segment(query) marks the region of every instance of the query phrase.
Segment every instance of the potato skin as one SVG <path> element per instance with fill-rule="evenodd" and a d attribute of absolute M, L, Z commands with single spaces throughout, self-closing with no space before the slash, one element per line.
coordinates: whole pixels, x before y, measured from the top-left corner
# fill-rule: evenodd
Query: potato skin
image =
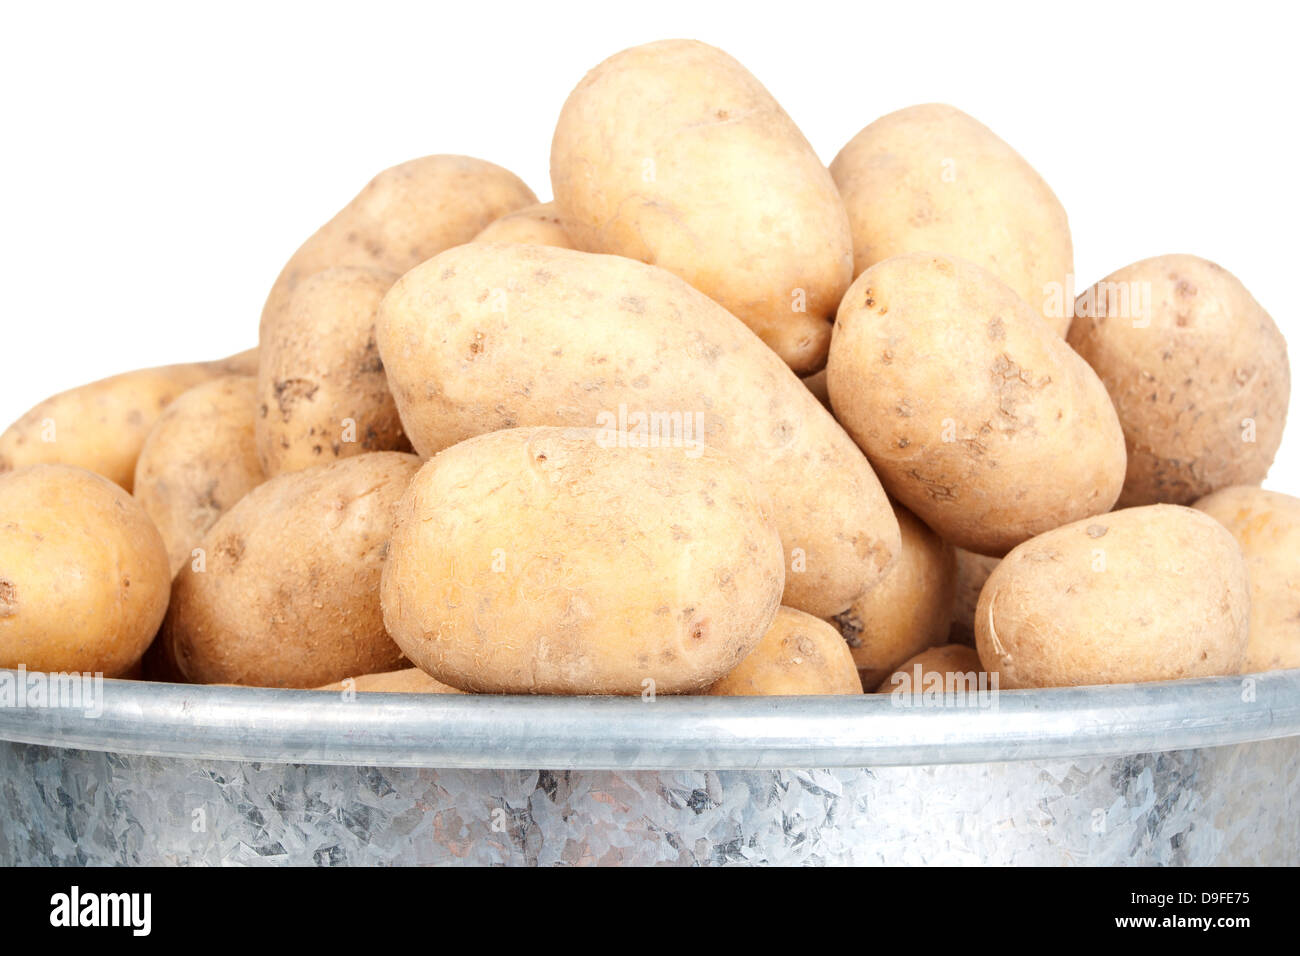
<path fill-rule="evenodd" d="M 887 491 L 949 543 L 984 554 L 999 555 L 1036 534 L 1109 509 L 1120 492 L 1124 473 L 1124 441 L 1116 413 L 1098 376 L 1004 284 L 971 263 L 948 256 L 917 254 L 891 258 L 870 268 L 857 279 L 840 307 L 828 367 L 828 387 L 836 417 L 869 457 Z"/>
<path fill-rule="evenodd" d="M 575 248 L 567 233 L 562 219 L 553 201 L 526 207 L 507 214 L 492 223 L 474 238 L 474 242 L 508 242 L 541 245 L 570 249 Z"/>
<path fill-rule="evenodd" d="M 172 575 L 191 559 L 191 552 L 219 517 L 265 479 L 254 443 L 254 413 L 256 405 L 256 380 L 250 376 L 224 376 L 187 390 L 165 409 L 147 438 L 136 465 L 133 494 L 162 534 Z"/>
<path fill-rule="evenodd" d="M 163 410 L 180 394 L 201 383 L 226 374 L 241 374 L 256 362 L 256 350 L 211 362 L 173 365 L 123 373 L 54 395 L 33 407 L 0 435 L 0 473 L 38 463 L 67 464 L 100 474 L 130 492 L 140 451 Z"/>
<path fill-rule="evenodd" d="M 1073 523 L 1038 536 L 1011 551 L 992 572 L 980 596 L 976 618 L 977 650 L 988 671 L 998 671 L 1001 689 L 1155 681 L 1238 674 L 1246 660 L 1250 588 L 1241 552 L 1231 535 L 1211 517 L 1183 506 L 1155 505 L 1122 510 Z"/>
<path fill-rule="evenodd" d="M 395 273 L 365 268 L 339 267 L 310 276 L 297 285 L 285 309 L 268 317 L 261 330 L 261 356 L 257 386 L 256 444 L 258 456 L 268 477 L 374 451 L 410 451 L 387 381 L 375 339 L 374 322 L 379 303 L 398 277 Z"/>
<path fill-rule="evenodd" d="M 511 211 L 538 203 L 535 195 L 516 175 L 493 163 L 470 157 L 451 155 L 432 155 L 409 161 L 378 173 L 353 200 L 303 243 L 280 272 L 261 313 L 263 324 L 287 307 L 289 297 L 299 282 L 330 267 L 347 266 L 371 268 L 400 274 L 445 249 L 469 241 L 490 223 Z"/>
<path fill-rule="evenodd" d="M 959 644 L 943 644 L 931 647 L 910 658 L 899 666 L 872 689 L 876 693 L 895 693 L 920 695 L 928 692 L 927 679 L 930 674 L 937 674 L 942 678 L 945 692 L 966 687 L 965 682 L 959 683 L 955 675 L 977 674 L 976 681 L 978 687 L 978 676 L 984 669 L 977 652 L 970 646 Z M 920 678 L 918 682 L 918 666 Z"/>
<path fill-rule="evenodd" d="M 462 694 L 462 691 L 440 682 L 426 674 L 418 668 L 407 668 L 400 670 L 352 677 L 352 687 L 347 686 L 347 679 L 322 686 L 318 690 L 341 691 L 351 690 L 358 692 Z"/>
<path fill-rule="evenodd" d="M 780 607 L 772 624 L 756 647 L 738 665 L 709 688 L 707 694 L 711 696 L 783 696 L 859 694 L 862 690 L 853 660 L 843 639 L 834 627 L 815 617 L 787 607 Z"/>
<path fill-rule="evenodd" d="M 200 543 L 206 562 L 200 572 L 194 564 L 184 566 L 173 582 L 171 604 L 154 653 L 174 665 L 188 682 L 312 688 L 354 675 L 388 671 L 405 666 L 401 652 L 385 633 L 379 601 L 379 582 L 395 505 L 421 462 L 414 456 L 382 451 L 275 477 L 253 490 L 215 523 Z"/>
<path fill-rule="evenodd" d="M 853 235 L 855 277 L 877 263 L 897 255 L 925 252 L 945 254 L 969 260 L 1007 284 L 1063 337 L 1069 326 L 1073 308 L 1068 299 L 1073 270 L 1073 247 L 1065 209 L 1047 184 L 1023 158 L 985 126 L 958 109 L 944 104 L 924 104 L 889 113 L 864 128 L 838 154 L 829 168 L 845 204 Z"/>
<path fill-rule="evenodd" d="M 728 452 L 771 497 L 788 555 L 785 604 L 823 618 L 843 610 L 885 572 L 899 549 L 897 526 L 887 500 L 864 456 L 805 386 L 733 316 L 668 272 L 625 258 L 522 245 L 475 243 L 449 250 L 403 276 L 384 300 L 377 323 L 379 347 L 401 416 L 415 449 L 426 457 L 475 434 L 516 426 L 597 427 L 620 413 L 677 414 L 697 426 L 691 438 Z"/>
<path fill-rule="evenodd" d="M 1277 669 L 1300 668 L 1300 498 L 1251 486 L 1235 486 L 1220 490 L 1196 502 L 1194 507 L 1216 519 L 1231 532 L 1243 552 L 1250 583 L 1250 634 L 1244 670 L 1254 672 Z"/>
<path fill-rule="evenodd" d="M 948 641 L 974 647 L 975 635 L 975 615 L 980 593 L 988 577 L 999 562 L 999 558 L 982 555 L 955 547 L 956 571 L 956 585 Z"/>
<path fill-rule="evenodd" d="M 1266 476 L 1280 443 L 1289 401 L 1290 375 L 1285 339 L 1271 318 L 1236 278 L 1214 263 L 1189 255 L 1169 255 L 1141 261 L 1115 272 L 1080 296 L 1068 342 L 1095 370 L 1107 387 L 1123 426 L 1127 447 L 1127 476 L 1119 501 L 1121 507 L 1158 503 L 1189 504 L 1215 490 L 1237 484 L 1259 484 Z M 1122 292 L 1149 290 L 1150 315 L 1137 316 L 1133 298 Z M 1247 440 L 1247 418 L 1253 423 L 1253 441 Z"/>
<path fill-rule="evenodd" d="M 744 67 L 721 50 L 692 40 L 666 40 L 628 49 L 595 66 L 571 93 L 562 110 L 551 147 L 551 174 L 555 200 L 577 249 L 616 254 L 658 265 L 686 280 L 743 321 L 801 375 L 819 370 L 824 364 L 834 310 L 852 278 L 852 244 L 847 215 L 831 177 L 799 129 L 769 93 Z"/>
<path fill-rule="evenodd" d="M 832 619 L 849 648 L 864 689 L 873 689 L 901 663 L 926 648 L 944 642 L 949 628 L 956 578 L 955 550 L 904 508 L 895 504 L 894 510 L 901 532 L 900 557 L 881 581 L 854 602 L 850 608 Z"/>
<path fill-rule="evenodd" d="M 382 584 L 384 618 L 389 631 L 410 660 L 435 679 L 467 691 L 489 693 L 594 694 L 689 693 L 702 691 L 744 658 L 757 644 L 776 613 L 784 580 L 779 536 L 766 498 L 725 455 L 707 448 L 694 458 L 680 448 L 603 448 L 595 429 L 524 428 L 499 431 L 465 441 L 440 453 L 422 467 L 399 505 Z"/>
<path fill-rule="evenodd" d="M 0 476 L 0 667 L 59 672 L 69 671 L 101 673 L 108 678 L 126 674 L 139 660 L 154 637 L 168 604 L 169 577 L 165 545 L 145 512 L 123 489 L 99 475 L 71 466 L 38 464 Z"/>

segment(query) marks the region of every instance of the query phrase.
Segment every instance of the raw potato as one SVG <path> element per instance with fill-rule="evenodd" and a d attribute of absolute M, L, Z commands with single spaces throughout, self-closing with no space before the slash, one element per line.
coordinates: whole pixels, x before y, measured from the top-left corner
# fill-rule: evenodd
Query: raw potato
<path fill-rule="evenodd" d="M 956 564 L 956 587 L 948 640 L 953 643 L 973 646 L 975 639 L 975 614 L 979 596 L 988 577 L 999 562 L 999 558 L 987 556 L 957 548 L 955 552 Z"/>
<path fill-rule="evenodd" d="M 991 574 L 981 594 L 976 617 L 977 650 L 988 671 L 998 671 L 1001 689 L 1156 681 L 1238 674 L 1245 663 L 1248 637 L 1249 587 L 1245 563 L 1233 536 L 1211 517 L 1182 506 L 1156 505 L 1122 510 L 1067 525 L 1034 538 L 1010 552 Z"/>
<path fill-rule="evenodd" d="M 38 463 L 68 464 L 105 476 L 129 492 L 133 490 L 134 473 L 140 450 L 164 408 L 183 392 L 203 382 L 228 374 L 244 374 L 256 367 L 256 350 L 212 362 L 184 364 L 127 372 L 57 394 L 35 406 L 0 435 L 0 473 Z"/>
<path fill-rule="evenodd" d="M 878 119 L 856 135 L 831 163 L 830 171 L 844 201 L 852 230 L 856 276 L 877 263 L 900 254 L 929 252 L 968 259 L 1002 280 L 1064 337 L 1070 323 L 1073 248 L 1066 212 L 1052 190 L 1025 160 L 990 130 L 953 106 L 928 104 L 903 109 Z"/>
<path fill-rule="evenodd" d="M 346 206 L 307 240 L 285 265 L 269 295 L 262 314 L 263 325 L 285 308 L 296 285 L 308 277 L 335 266 L 358 266 L 400 274 L 445 249 L 467 242 L 503 214 L 538 203 L 532 191 L 513 173 L 489 162 L 465 156 L 435 155 L 412 160 L 381 172 Z"/>
<path fill-rule="evenodd" d="M 692 40 L 665 40 L 625 50 L 593 68 L 570 95 L 561 112 L 552 145 L 551 172 L 555 199 L 575 247 L 590 252 L 613 253 L 651 263 L 676 274 L 739 317 L 801 375 L 823 367 L 835 308 L 852 278 L 852 243 L 847 215 L 830 175 L 799 129 L 757 79 L 723 51 Z"/>
<path fill-rule="evenodd" d="M 422 693 L 459 694 L 463 692 L 440 682 L 426 674 L 418 668 L 408 668 L 382 673 L 364 675 L 325 685 L 317 689 L 321 690 L 347 692 Z"/>
<path fill-rule="evenodd" d="M 1118 503 L 1123 507 L 1161 502 L 1188 504 L 1215 490 L 1238 484 L 1258 484 L 1264 479 L 1280 444 L 1290 393 L 1290 374 L 1285 341 L 1274 322 L 1236 278 L 1216 264 L 1190 255 L 1170 255 L 1142 261 L 1115 272 L 1080 296 L 1069 336 L 1070 345 L 1093 366 L 1110 393 L 1124 430 L 1128 454 L 1127 477 Z"/>
<path fill-rule="evenodd" d="M 979 676 L 984 670 L 976 650 L 968 646 L 959 644 L 944 644 L 932 647 L 907 660 L 875 687 L 875 692 L 920 695 L 942 688 L 946 693 L 979 690 Z M 990 680 L 986 677 L 986 688 Z"/>
<path fill-rule="evenodd" d="M 783 696 L 860 694 L 862 690 L 852 656 L 840 634 L 826 622 L 794 609 L 780 607 L 774 621 L 759 643 L 741 663 L 709 688 L 707 693 L 712 696 Z"/>
<path fill-rule="evenodd" d="M 464 690 L 489 693 L 588 694 L 694 693 L 709 686 L 753 650 L 777 612 L 783 583 L 781 542 L 766 498 L 725 455 L 710 449 L 626 448 L 605 445 L 594 429 L 527 428 L 498 431 L 455 445 L 424 465 L 401 500 L 382 582 L 384 618 L 390 632 L 410 660 L 435 679 Z"/>
<path fill-rule="evenodd" d="M 1248 486 L 1235 486 L 1218 491 L 1198 501 L 1194 507 L 1216 519 L 1232 533 L 1244 553 L 1250 584 L 1250 636 L 1244 670 L 1253 672 L 1300 667 L 1300 498 Z"/>
<path fill-rule="evenodd" d="M 395 506 L 421 462 L 414 456 L 382 451 L 279 476 L 256 488 L 216 522 L 200 544 L 205 556 L 201 571 L 194 565 L 184 567 L 173 582 L 171 606 L 160 634 L 158 654 L 190 682 L 312 688 L 355 675 L 387 671 L 409 666 L 384 629 L 379 598 L 379 584 Z"/>
<path fill-rule="evenodd" d="M 901 532 L 900 556 L 883 580 L 855 601 L 849 609 L 833 619 L 850 650 L 864 690 L 872 690 L 901 663 L 919 652 L 946 639 L 954 597 L 956 574 L 954 549 L 943 541 L 906 509 L 896 505 L 894 510 Z"/>
<path fill-rule="evenodd" d="M 167 608 L 169 577 L 164 543 L 142 508 L 123 489 L 100 476 L 70 466 L 38 464 L 0 476 L 0 667 L 39 671 L 100 673 L 109 678 L 129 673 L 151 642 Z"/>
<path fill-rule="evenodd" d="M 285 309 L 269 317 L 261 329 L 261 357 L 257 388 L 259 400 L 256 428 L 257 452 L 268 477 L 374 451 L 410 451 L 388 384 L 375 339 L 374 320 L 380 301 L 399 276 L 369 268 L 341 267 L 323 271 L 303 280 L 295 289 Z"/>
<path fill-rule="evenodd" d="M 473 241 L 480 242 L 508 242 L 550 246 L 569 249 L 574 248 L 554 203 L 550 202 L 527 207 L 508 214 L 494 222 L 476 236 Z"/>
<path fill-rule="evenodd" d="M 1124 439 L 1116 413 L 1098 376 L 1007 286 L 969 262 L 942 255 L 916 254 L 891 258 L 870 268 L 857 279 L 840 307 L 828 368 L 828 387 L 836 417 L 864 450 L 888 491 L 949 543 L 984 554 L 999 555 L 1036 534 L 1110 509 L 1124 481 Z"/>
<path fill-rule="evenodd" d="M 254 415 L 256 404 L 256 379 L 250 376 L 226 376 L 196 386 L 181 395 L 165 409 L 147 438 L 136 464 L 133 494 L 157 527 L 167 547 L 172 576 L 192 558 L 192 551 L 217 519 L 265 479 L 254 442 Z"/>
<path fill-rule="evenodd" d="M 416 450 L 426 457 L 471 436 L 503 428 L 538 425 L 600 427 L 635 441 L 652 429 L 665 443 L 697 448 L 702 443 L 730 452 L 745 472 L 771 496 L 788 557 L 784 604 L 824 618 L 843 610 L 886 571 L 899 549 L 897 524 L 881 487 L 864 456 L 804 385 L 733 316 L 668 272 L 624 258 L 525 245 L 474 243 L 452 249 L 407 273 L 384 299 L 377 324 L 379 347 L 403 423 Z M 647 416 L 646 429 L 637 431 L 637 415 Z"/>

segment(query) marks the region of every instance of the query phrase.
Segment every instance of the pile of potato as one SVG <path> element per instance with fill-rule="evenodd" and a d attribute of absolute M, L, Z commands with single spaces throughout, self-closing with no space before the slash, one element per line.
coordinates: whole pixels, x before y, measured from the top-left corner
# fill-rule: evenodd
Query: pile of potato
<path fill-rule="evenodd" d="M 1069 302 L 1074 257 L 1065 211 L 1047 184 L 1009 145 L 951 106 L 919 105 L 875 120 L 826 167 L 765 87 L 723 51 L 677 39 L 625 50 L 592 69 L 563 104 L 551 149 L 552 202 L 544 204 L 511 172 L 479 159 L 433 155 L 383 171 L 296 251 L 275 281 L 260 319 L 258 350 L 221 361 L 130 372 L 48 398 L 0 434 L 0 666 L 271 687 L 467 693 L 784 695 L 893 690 L 901 675 L 991 672 L 1005 688 L 1153 681 L 1300 666 L 1300 499 L 1259 489 L 1280 443 L 1290 388 L 1285 342 L 1268 314 L 1224 268 L 1187 254 L 1156 257 L 1122 268 Z"/>

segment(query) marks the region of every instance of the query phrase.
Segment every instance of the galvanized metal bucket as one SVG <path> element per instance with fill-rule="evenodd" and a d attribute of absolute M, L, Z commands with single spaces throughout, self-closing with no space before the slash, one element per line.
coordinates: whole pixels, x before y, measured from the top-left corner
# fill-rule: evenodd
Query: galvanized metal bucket
<path fill-rule="evenodd" d="M 94 706 L 0 705 L 0 863 L 582 864 L 861 863 L 1300 864 L 1300 670 L 1236 678 L 1001 693 L 976 700 L 889 697 L 615 699 L 328 693 L 105 681 Z"/>

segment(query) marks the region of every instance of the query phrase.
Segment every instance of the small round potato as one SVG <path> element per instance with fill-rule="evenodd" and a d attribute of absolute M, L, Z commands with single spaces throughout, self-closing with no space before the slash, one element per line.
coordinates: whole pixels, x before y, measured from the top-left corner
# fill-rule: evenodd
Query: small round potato
<path fill-rule="evenodd" d="M 901 555 L 882 581 L 856 600 L 849 609 L 834 618 L 858 670 L 863 690 L 872 690 L 901 663 L 926 648 L 944 641 L 949 628 L 956 576 L 954 549 L 943 541 L 906 509 L 895 504 L 894 510 L 901 532 Z"/>
<path fill-rule="evenodd" d="M 1127 475 L 1119 500 L 1120 507 L 1158 503 L 1190 504 L 1210 492 L 1233 485 L 1261 483 L 1280 445 L 1290 394 L 1290 374 L 1285 340 L 1271 318 L 1235 277 L 1214 263 L 1189 255 L 1170 255 L 1142 261 L 1119 270 L 1082 294 L 1077 302 L 1068 342 L 1101 377 L 1117 410 L 1127 445 Z"/>
<path fill-rule="evenodd" d="M 0 667 L 57 672 L 69 671 L 99 673 L 111 678 L 128 673 L 152 641 L 167 608 L 169 579 L 166 550 L 160 535 L 141 506 L 116 484 L 83 469 L 60 465 L 34 465 L 0 476 Z"/>
<path fill-rule="evenodd" d="M 491 224 L 474 238 L 474 242 L 497 242 L 520 243 L 570 249 L 574 248 L 554 203 L 550 202 L 527 207 L 507 214 Z"/>
<path fill-rule="evenodd" d="M 1196 502 L 1194 507 L 1216 519 L 1232 533 L 1243 551 L 1250 582 L 1250 634 L 1245 671 L 1256 672 L 1277 669 L 1300 668 L 1300 498 L 1251 486 L 1236 486 L 1220 490 Z"/>
<path fill-rule="evenodd" d="M 772 624 L 759 643 L 741 663 L 709 688 L 707 694 L 713 696 L 783 696 L 860 694 L 862 690 L 853 658 L 840 634 L 825 621 L 794 609 L 781 606 Z"/>
<path fill-rule="evenodd" d="M 942 644 L 927 649 L 904 662 L 874 688 L 876 693 L 892 693 L 920 695 L 928 692 L 931 688 L 952 692 L 961 689 L 978 689 L 978 679 L 984 668 L 974 648 L 959 644 Z"/>
<path fill-rule="evenodd" d="M 319 690 L 347 692 L 422 693 L 459 694 L 464 692 L 440 682 L 426 674 L 418 668 L 406 668 L 401 670 L 357 676 L 322 686 Z"/>
<path fill-rule="evenodd" d="M 136 465 L 134 495 L 160 531 L 166 544 L 173 576 L 192 556 L 192 551 L 216 520 L 265 479 L 254 442 L 254 412 L 256 405 L 256 379 L 250 376 L 226 376 L 189 389 L 168 406 L 159 418 L 144 445 Z"/>
<path fill-rule="evenodd" d="M 400 504 L 382 582 L 384 616 L 389 632 L 410 660 L 437 680 L 468 691 L 493 693 L 584 694 L 699 693 L 736 665 L 755 647 L 777 612 L 783 583 L 782 551 L 769 502 L 726 456 L 711 449 L 617 447 L 591 429 L 527 428 L 496 431 L 455 445 L 423 465 Z"/>
<path fill-rule="evenodd" d="M 1001 689 L 1157 681 L 1237 674 L 1245 663 L 1248 639 L 1249 587 L 1245 563 L 1235 540 L 1221 524 L 1203 513 L 1182 506 L 1156 505 L 1122 510 L 1069 524 L 1038 536 L 1012 550 L 992 572 L 982 592 L 976 612 L 977 650 L 988 670 L 999 672 Z"/>

